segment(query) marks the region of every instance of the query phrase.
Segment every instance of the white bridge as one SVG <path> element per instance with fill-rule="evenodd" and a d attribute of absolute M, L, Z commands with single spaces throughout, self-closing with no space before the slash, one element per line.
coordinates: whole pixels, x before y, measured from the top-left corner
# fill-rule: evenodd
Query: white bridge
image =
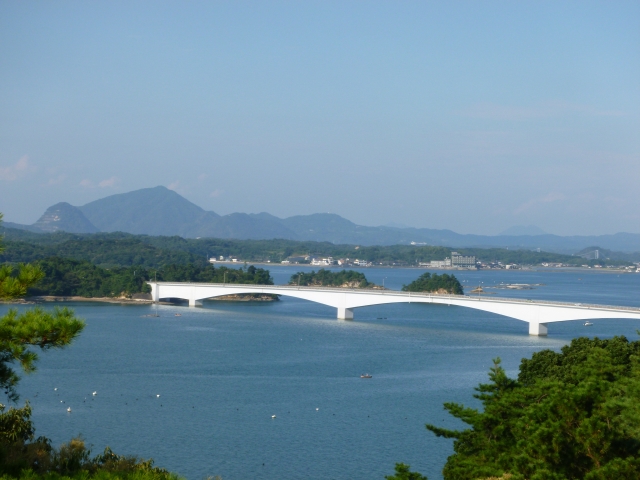
<path fill-rule="evenodd" d="M 315 302 L 337 308 L 337 319 L 353 319 L 353 309 L 360 307 L 396 303 L 428 303 L 461 306 L 485 311 L 517 319 L 529 323 L 529 335 L 547 335 L 547 323 L 577 320 L 604 319 L 640 319 L 640 308 L 545 301 L 502 298 L 484 298 L 461 295 L 434 294 L 386 290 L 291 286 L 220 284 L 177 282 L 147 282 L 151 287 L 153 301 L 171 298 L 189 300 L 189 306 L 202 306 L 202 300 L 221 296 L 253 293 L 290 296 Z"/>

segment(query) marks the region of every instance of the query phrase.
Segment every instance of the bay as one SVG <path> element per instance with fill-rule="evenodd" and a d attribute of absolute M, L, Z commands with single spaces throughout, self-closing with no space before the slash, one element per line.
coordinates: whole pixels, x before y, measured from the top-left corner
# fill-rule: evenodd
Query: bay
<path fill-rule="evenodd" d="M 218 474 L 225 479 L 380 479 L 393 472 L 394 462 L 405 462 L 432 479 L 442 478 L 440 472 L 452 448 L 452 441 L 437 438 L 423 428 L 425 423 L 461 428 L 441 407 L 448 400 L 476 406 L 473 387 L 485 381 L 493 358 L 500 357 L 509 374 L 515 377 L 520 360 L 543 348 L 559 349 L 576 337 L 586 335 L 607 338 L 620 334 L 636 340 L 640 321 L 602 319 L 586 329 L 580 321 L 549 324 L 549 337 L 529 337 L 526 323 L 480 311 L 439 305 L 397 304 L 356 309 L 354 321 L 339 321 L 333 308 L 283 296 L 280 302 L 260 303 L 205 302 L 205 307 L 159 306 L 160 318 L 146 317 L 155 307 L 82 302 L 69 304 L 88 325 L 78 340 L 69 349 L 41 354 L 37 373 L 24 377 L 18 391 L 32 403 L 37 435 L 46 435 L 57 445 L 79 434 L 98 452 L 109 444 L 116 452 L 155 458 L 156 464 L 195 480 Z M 492 287 L 504 283 L 543 284 L 532 290 L 493 290 L 500 296 L 617 305 L 640 306 L 640 275 L 577 271 L 453 271 L 465 286 Z M 371 281 L 396 290 L 419 276 L 420 269 L 361 269 Z M 270 266 L 276 284 L 286 283 L 294 272 L 311 268 Z M 371 373 L 372 379 L 360 379 L 361 373 Z"/>

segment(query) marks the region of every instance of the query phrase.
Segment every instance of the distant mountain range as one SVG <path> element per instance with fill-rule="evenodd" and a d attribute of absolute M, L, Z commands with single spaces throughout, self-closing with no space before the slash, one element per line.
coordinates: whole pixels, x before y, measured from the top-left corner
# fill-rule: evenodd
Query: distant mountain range
<path fill-rule="evenodd" d="M 5 227 L 41 232 L 63 231 L 77 233 L 114 232 L 118 231 L 157 236 L 181 236 L 187 238 L 207 237 L 241 239 L 278 239 L 326 241 L 338 244 L 377 245 L 409 244 L 413 242 L 431 245 L 455 247 L 490 247 L 534 249 L 563 253 L 573 253 L 593 245 L 610 250 L 626 252 L 640 252 L 640 234 L 622 233 L 597 236 L 573 236 L 563 237 L 544 233 L 536 227 L 514 227 L 497 236 L 459 234 L 450 230 L 388 226 L 371 227 L 358 225 L 336 214 L 318 214 L 294 216 L 282 219 L 266 213 L 253 214 L 237 213 L 222 216 L 203 209 L 171 190 L 160 186 L 106 197 L 78 207 L 63 202 L 50 207 L 35 224 L 27 225 L 5 222 Z"/>

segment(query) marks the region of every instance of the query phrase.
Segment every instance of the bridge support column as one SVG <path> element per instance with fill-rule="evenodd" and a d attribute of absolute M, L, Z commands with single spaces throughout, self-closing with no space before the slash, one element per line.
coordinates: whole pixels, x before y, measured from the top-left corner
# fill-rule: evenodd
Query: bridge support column
<path fill-rule="evenodd" d="M 201 300 L 189 299 L 189 307 L 202 307 L 203 305 L 203 301 Z"/>
<path fill-rule="evenodd" d="M 338 319 L 349 320 L 354 318 L 354 316 L 353 309 L 346 308 L 342 307 L 338 307 L 337 312 L 337 317 Z"/>
<path fill-rule="evenodd" d="M 548 332 L 547 324 L 545 323 L 538 323 L 530 322 L 529 325 L 529 334 L 531 335 L 542 336 L 547 336 Z"/>

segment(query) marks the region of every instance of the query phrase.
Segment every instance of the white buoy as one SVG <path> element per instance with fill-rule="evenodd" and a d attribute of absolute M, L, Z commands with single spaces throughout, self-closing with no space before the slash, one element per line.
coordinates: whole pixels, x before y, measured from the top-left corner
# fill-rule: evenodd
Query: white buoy
<path fill-rule="evenodd" d="M 275 419 L 276 417 L 275 413 L 274 415 L 271 416 L 272 419 Z"/>
<path fill-rule="evenodd" d="M 160 396 L 160 394 L 157 394 L 156 397 L 159 398 Z"/>
<path fill-rule="evenodd" d="M 316 411 L 319 411 L 319 408 L 316 408 Z"/>
<path fill-rule="evenodd" d="M 57 387 L 53 389 L 55 390 L 53 391 L 57 391 Z"/>
<path fill-rule="evenodd" d="M 71 407 L 68 407 L 67 410 L 67 412 L 71 413 Z"/>

